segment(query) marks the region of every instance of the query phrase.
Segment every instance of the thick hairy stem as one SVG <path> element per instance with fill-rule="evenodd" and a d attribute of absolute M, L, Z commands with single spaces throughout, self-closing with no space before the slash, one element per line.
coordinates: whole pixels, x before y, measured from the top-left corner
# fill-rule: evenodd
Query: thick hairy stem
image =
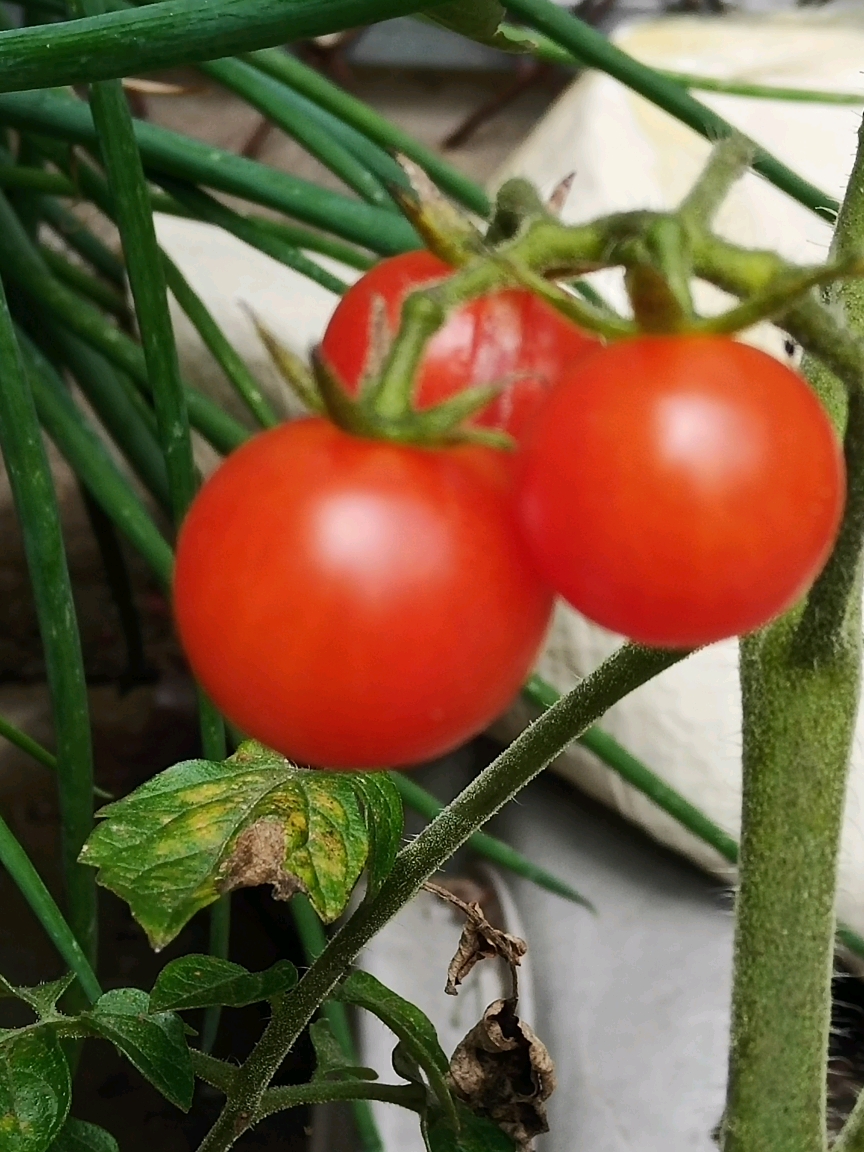
<path fill-rule="evenodd" d="M 391 874 L 376 897 L 362 905 L 303 976 L 297 988 L 274 1004 L 273 1016 L 258 1045 L 238 1073 L 222 1114 L 200 1147 L 199 1152 L 225 1152 L 254 1121 L 266 1088 L 320 1004 L 327 998 L 366 943 L 416 894 L 420 887 L 467 839 L 532 779 L 575 738 L 617 701 L 688 654 L 625 646 L 533 723 L 399 854 Z"/>
<path fill-rule="evenodd" d="M 837 860 L 850 748 L 858 697 L 860 664 L 860 608 L 848 614 L 847 645 L 815 667 L 804 668 L 793 654 L 796 618 L 789 615 L 763 632 L 742 642 L 741 670 L 744 713 L 744 783 L 739 894 L 737 902 L 731 1055 L 724 1152 L 820 1152 L 825 1146 L 825 1095 Z"/>
<path fill-rule="evenodd" d="M 743 793 L 740 886 L 737 906 L 729 1086 L 723 1152 L 822 1152 L 826 1147 L 826 1084 L 838 858 L 849 760 L 860 691 L 861 645 L 862 444 L 864 417 L 860 374 L 852 373 L 845 445 L 850 472 L 850 497 L 837 549 L 806 611 L 799 608 L 742 643 Z M 838 224 L 834 255 L 843 258 L 864 237 L 864 135 Z M 850 326 L 860 332 L 864 323 L 861 292 L 847 285 L 841 292 Z M 802 644 L 811 659 L 802 662 Z"/>

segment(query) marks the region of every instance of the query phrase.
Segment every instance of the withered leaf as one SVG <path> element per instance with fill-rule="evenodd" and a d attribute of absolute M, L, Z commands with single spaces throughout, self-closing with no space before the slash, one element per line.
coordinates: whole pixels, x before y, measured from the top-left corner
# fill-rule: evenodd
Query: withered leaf
<path fill-rule="evenodd" d="M 527 944 L 523 939 L 495 928 L 486 918 L 480 905 L 475 901 L 464 901 L 453 892 L 438 885 L 427 883 L 424 887 L 460 910 L 467 918 L 455 955 L 449 964 L 445 992 L 449 995 L 457 995 L 459 986 L 478 962 L 500 956 L 512 969 L 520 965 L 521 959 L 527 952 Z"/>
<path fill-rule="evenodd" d="M 513 1140 L 520 1152 L 526 1152 L 531 1148 L 534 1137 L 548 1131 L 545 1103 L 555 1087 L 554 1066 L 546 1048 L 530 1027 L 519 1019 L 514 1000 L 496 1000 L 486 1010 L 482 1019 L 456 1048 L 450 1063 L 450 1081 L 456 1096 L 474 1111 L 492 1120 Z"/>

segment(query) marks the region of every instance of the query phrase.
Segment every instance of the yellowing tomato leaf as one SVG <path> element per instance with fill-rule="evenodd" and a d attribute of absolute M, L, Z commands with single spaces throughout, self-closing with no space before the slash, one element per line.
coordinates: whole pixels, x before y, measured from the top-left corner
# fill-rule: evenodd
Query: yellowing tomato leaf
<path fill-rule="evenodd" d="M 82 1014 L 81 1020 L 88 1024 L 90 1033 L 108 1040 L 170 1101 L 186 1112 L 191 1105 L 194 1088 L 194 1076 L 183 1024 L 179 1017 L 170 1012 L 150 1013 L 150 999 L 147 993 L 133 988 L 119 988 L 105 993 L 88 1013 Z"/>
<path fill-rule="evenodd" d="M 105 1130 L 91 1123 L 69 1118 L 55 1141 L 51 1146 L 50 1152 L 119 1152 L 117 1140 Z"/>
<path fill-rule="evenodd" d="M 5 1152 L 46 1152 L 61 1129 L 68 1113 L 71 1099 L 71 1080 L 68 1066 L 57 1036 L 48 1028 L 23 1031 L 0 1045 L 0 1148 Z"/>
<path fill-rule="evenodd" d="M 175 1011 L 215 1006 L 240 1007 L 270 999 L 291 989 L 297 982 L 297 971 L 289 961 L 281 960 L 268 969 L 258 973 L 251 973 L 241 966 L 229 961 L 205 955 L 187 955 L 169 963 L 160 973 L 150 995 L 150 1012 L 169 1010 Z"/>
<path fill-rule="evenodd" d="M 157 950 L 172 940 L 194 913 L 234 888 L 270 884 L 277 899 L 287 899 L 298 890 L 306 893 L 321 920 L 331 923 L 344 909 L 353 888 L 368 862 L 373 889 L 391 869 L 402 833 L 402 805 L 394 786 L 385 774 L 331 772 L 300 769 L 280 755 L 250 741 L 224 762 L 194 760 L 178 764 L 143 785 L 129 796 L 101 810 L 102 819 L 82 851 L 81 861 L 100 868 L 99 882 L 123 898 Z"/>

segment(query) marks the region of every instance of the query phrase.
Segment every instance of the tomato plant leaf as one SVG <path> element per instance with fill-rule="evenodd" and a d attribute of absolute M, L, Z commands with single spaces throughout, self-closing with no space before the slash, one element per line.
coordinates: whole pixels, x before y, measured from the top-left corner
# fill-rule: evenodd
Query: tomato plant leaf
<path fill-rule="evenodd" d="M 41 1020 L 57 1016 L 56 1007 L 57 1001 L 76 979 L 74 973 L 68 973 L 57 980 L 31 987 L 13 986 L 0 975 L 0 997 L 14 997 L 28 1004 Z"/>
<path fill-rule="evenodd" d="M 149 1013 L 150 999 L 147 993 L 131 987 L 107 991 L 81 1019 L 87 1022 L 92 1034 L 108 1040 L 170 1101 L 186 1112 L 190 1108 L 194 1087 L 194 1076 L 182 1020 L 172 1012 Z"/>
<path fill-rule="evenodd" d="M 113 1136 L 97 1125 L 87 1122 L 69 1118 L 55 1141 L 51 1146 L 50 1152 L 119 1152 L 118 1144 Z"/>
<path fill-rule="evenodd" d="M 457 1131 L 444 1114 L 437 1110 L 431 1111 L 424 1122 L 424 1136 L 429 1152 L 516 1152 L 516 1145 L 506 1133 L 489 1119 L 479 1116 L 460 1103 L 457 1108 L 459 1126 Z"/>
<path fill-rule="evenodd" d="M 241 966 L 229 961 L 205 955 L 187 955 L 169 963 L 160 973 L 150 995 L 150 1012 L 175 1011 L 215 1006 L 240 1007 L 270 999 L 289 990 L 297 983 L 297 971 L 289 961 L 281 960 L 265 971 L 252 974 Z"/>
<path fill-rule="evenodd" d="M 313 1081 L 329 1079 L 341 1079 L 378 1080 L 378 1073 L 372 1069 L 351 1064 L 347 1059 L 327 1020 L 322 1018 L 310 1025 L 309 1030 L 316 1057 L 316 1063 Z"/>
<path fill-rule="evenodd" d="M 5 1152 L 46 1152 L 66 1120 L 71 1100 L 71 1080 L 68 1065 L 57 1037 L 51 1029 L 37 1029 L 23 1031 L 0 1046 L 0 1147 Z"/>
<path fill-rule="evenodd" d="M 358 790 L 368 826 L 370 843 L 367 864 L 367 896 L 375 896 L 391 870 L 400 847 L 404 828 L 404 809 L 400 793 L 387 773 L 360 773 L 352 777 Z"/>
<path fill-rule="evenodd" d="M 376 784 L 369 773 L 322 772 L 298 768 L 287 759 L 253 742 L 246 742 L 225 762 L 196 760 L 179 763 L 99 812 L 102 819 L 83 849 L 80 860 L 100 869 L 99 882 L 124 898 L 156 949 L 170 942 L 195 913 L 234 888 L 271 883 L 276 898 L 286 899 L 303 890 L 323 922 L 333 922 L 343 910 L 368 859 L 377 885 L 391 866 L 401 833 L 401 802 L 382 780 Z"/>
<path fill-rule="evenodd" d="M 458 1126 L 455 1106 L 447 1080 L 449 1065 L 447 1058 L 441 1047 L 433 1024 L 420 1009 L 391 990 L 369 973 L 357 970 L 339 986 L 334 995 L 338 999 L 371 1012 L 390 1028 L 399 1039 L 404 1054 L 419 1065 L 427 1077 L 430 1087 L 441 1108 L 449 1118 L 454 1128 Z"/>
<path fill-rule="evenodd" d="M 496 0 L 448 0 L 424 12 L 421 19 L 425 22 L 434 24 L 484 44 L 499 47 L 499 29 L 505 18 L 505 8 Z"/>

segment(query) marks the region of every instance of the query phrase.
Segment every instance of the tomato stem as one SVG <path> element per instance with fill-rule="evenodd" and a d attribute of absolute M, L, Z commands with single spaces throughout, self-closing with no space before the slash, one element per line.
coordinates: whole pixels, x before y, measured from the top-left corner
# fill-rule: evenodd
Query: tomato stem
<path fill-rule="evenodd" d="M 832 314 L 811 298 L 789 310 L 783 320 L 792 333 L 797 326 L 808 329 L 806 345 L 824 361 L 806 357 L 804 367 L 838 424 L 846 421 L 844 444 L 849 483 L 847 507 L 835 551 L 806 602 L 761 632 L 742 641 L 741 664 L 743 711 L 743 791 L 740 886 L 737 898 L 731 1052 L 723 1152 L 822 1152 L 826 1147 L 826 1085 L 838 859 L 847 779 L 861 680 L 862 552 L 864 541 L 864 354 L 855 334 L 864 332 L 864 293 L 860 282 L 843 285 L 834 295 L 851 327 L 841 329 L 840 349 L 831 349 L 829 330 Z M 864 232 L 864 138 L 862 134 L 846 200 L 839 216 L 832 254 L 840 263 L 859 252 Z M 862 1147 L 864 1105 L 858 1105 L 847 1130 L 835 1146 L 851 1152 Z M 849 392 L 845 414 L 842 383 Z"/>

